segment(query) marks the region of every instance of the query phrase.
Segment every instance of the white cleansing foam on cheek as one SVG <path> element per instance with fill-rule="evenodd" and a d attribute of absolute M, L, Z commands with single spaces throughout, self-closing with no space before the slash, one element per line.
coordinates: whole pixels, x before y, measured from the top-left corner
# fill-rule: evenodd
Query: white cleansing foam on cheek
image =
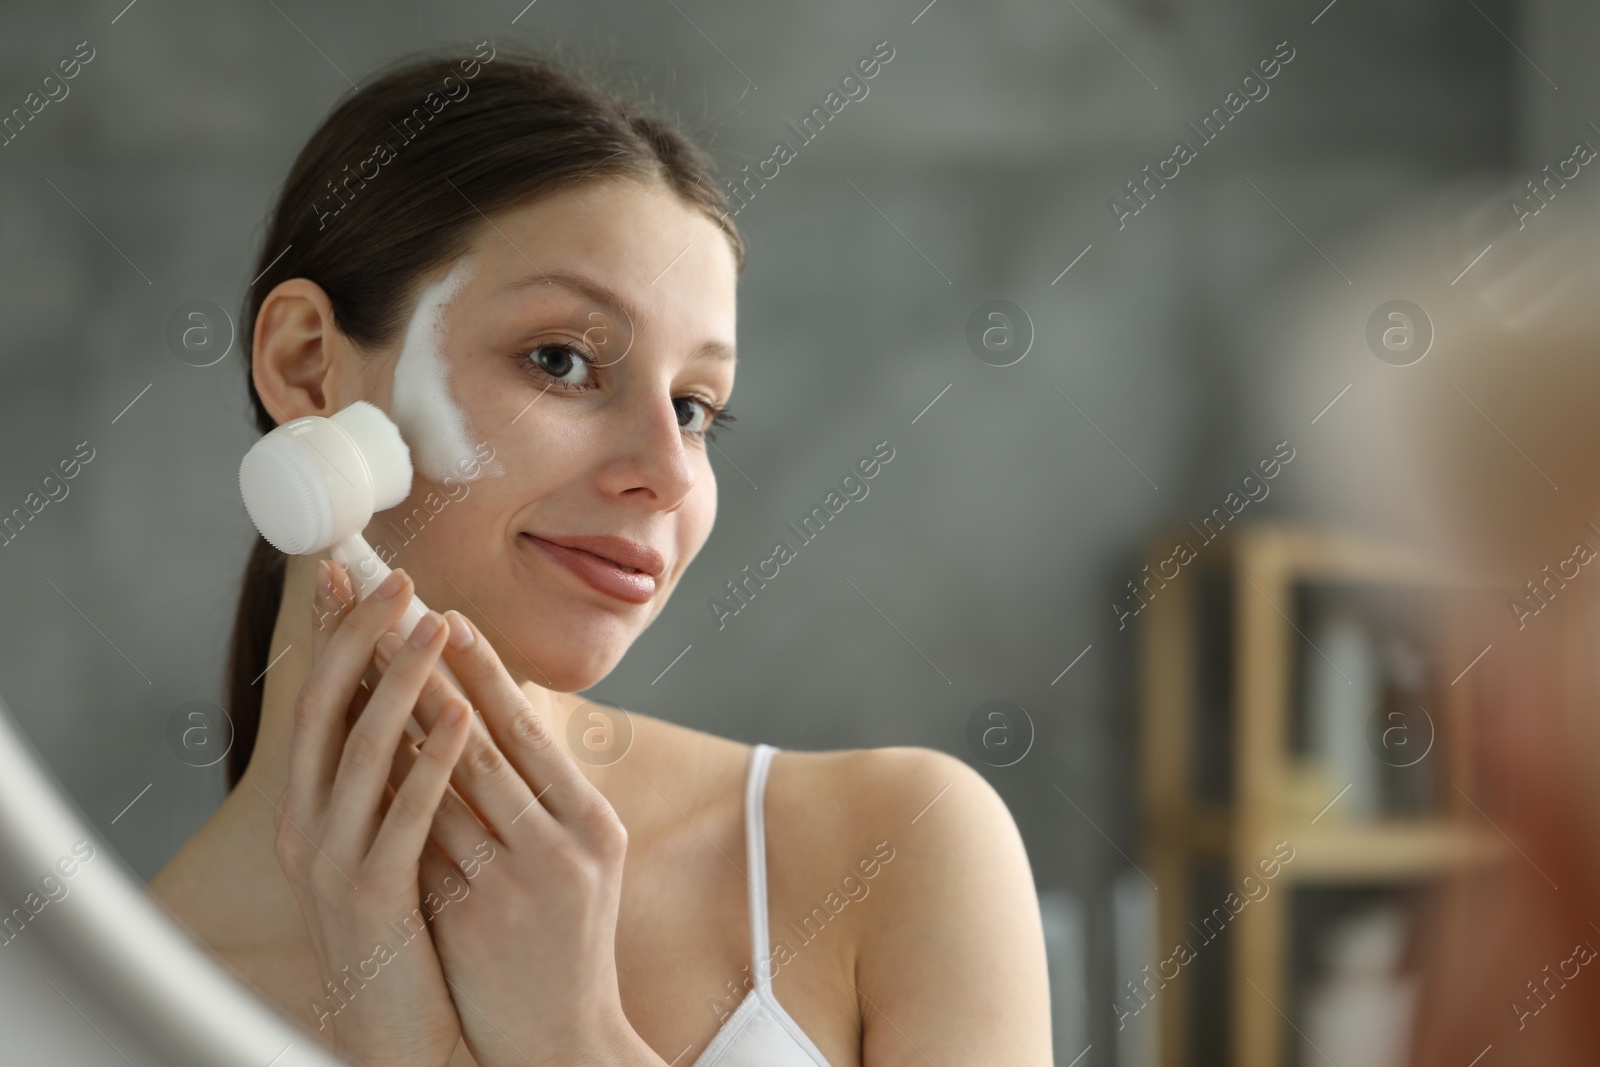
<path fill-rule="evenodd" d="M 468 482 L 484 475 L 498 476 L 504 473 L 498 461 L 485 462 L 470 433 L 468 419 L 451 394 L 448 383 L 448 364 L 444 351 L 446 310 L 476 269 L 470 258 L 463 257 L 445 278 L 423 290 L 407 326 L 401 353 L 396 365 L 393 387 L 393 418 L 411 448 L 414 467 L 433 481 L 443 483 L 447 477 Z"/>

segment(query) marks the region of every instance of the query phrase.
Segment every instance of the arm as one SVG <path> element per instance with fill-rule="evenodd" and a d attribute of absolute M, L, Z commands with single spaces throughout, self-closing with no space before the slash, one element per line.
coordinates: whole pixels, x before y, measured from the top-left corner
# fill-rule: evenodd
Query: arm
<path fill-rule="evenodd" d="M 895 857 L 880 890 L 892 893 L 892 903 L 861 936 L 855 979 L 863 1018 L 863 1067 L 924 1067 L 928 1062 L 1015 1067 L 1049 1067 L 1052 1059 L 1047 970 L 1041 920 L 1029 863 L 1018 831 L 1006 805 L 978 772 L 952 756 L 924 748 L 896 748 L 874 751 L 874 773 L 861 775 L 863 813 L 873 824 L 896 824 Z"/>

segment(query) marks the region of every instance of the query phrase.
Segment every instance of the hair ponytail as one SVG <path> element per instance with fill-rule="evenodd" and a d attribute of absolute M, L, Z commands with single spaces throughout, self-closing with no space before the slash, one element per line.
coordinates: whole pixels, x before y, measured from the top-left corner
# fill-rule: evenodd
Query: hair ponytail
<path fill-rule="evenodd" d="M 287 558 L 258 534 L 246 564 L 242 589 L 233 627 L 227 664 L 229 714 L 234 730 L 234 738 L 228 754 L 227 771 L 229 789 L 238 783 L 253 751 L 259 727 L 264 687 L 258 680 L 268 667 L 271 640 L 281 603 Z"/>

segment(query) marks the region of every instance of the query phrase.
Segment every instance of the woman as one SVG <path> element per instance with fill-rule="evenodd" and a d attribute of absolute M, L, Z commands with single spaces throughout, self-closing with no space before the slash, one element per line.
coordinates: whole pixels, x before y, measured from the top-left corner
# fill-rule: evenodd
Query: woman
<path fill-rule="evenodd" d="M 1600 480 L 1600 366 L 1594 340 L 1600 327 L 1597 195 L 1576 187 L 1554 214 L 1523 231 L 1507 222 L 1480 274 L 1452 292 L 1451 272 L 1417 268 L 1409 293 L 1439 314 L 1438 338 L 1449 340 L 1445 352 L 1388 385 L 1383 410 L 1400 446 L 1386 461 L 1416 469 L 1434 527 L 1432 550 L 1481 582 L 1482 598 L 1455 619 L 1466 649 L 1482 658 L 1449 684 L 1461 688 L 1468 757 L 1450 766 L 1448 792 L 1458 814 L 1502 845 L 1500 861 L 1449 872 L 1424 916 L 1419 943 L 1420 992 L 1408 1063 L 1415 1067 L 1493 1067 L 1511 1064 L 1570 1067 L 1595 1063 L 1600 1036 L 1600 847 L 1600 778 L 1594 771 L 1600 736 Z M 1428 246 L 1404 232 L 1392 244 L 1403 253 Z M 1483 212 L 1515 219 L 1499 196 Z"/>
<path fill-rule="evenodd" d="M 368 540 L 398 568 L 393 589 L 355 604 L 348 574 L 312 556 L 285 558 L 258 539 L 247 568 L 228 672 L 236 739 L 227 801 L 151 883 L 151 892 L 249 983 L 354 1061 L 362 1064 L 1047 1065 L 1051 1053 L 1043 940 L 1028 862 L 1010 813 L 983 779 L 956 758 L 921 748 L 778 754 L 574 697 L 604 677 L 657 614 L 711 530 L 717 490 L 706 448 L 734 386 L 735 288 L 745 252 L 702 153 L 679 132 L 555 65 L 482 46 L 472 56 L 410 60 L 350 95 L 310 138 L 276 203 L 248 300 L 251 400 L 258 430 L 366 400 L 396 416 L 418 465 L 411 498 L 367 527 Z M 436 609 L 408 640 L 384 639 L 413 593 Z M 631 735 L 621 758 L 592 756 L 585 736 Z M 419 749 L 401 731 L 412 712 L 429 734 Z M 442 662 L 461 680 L 474 713 L 438 674 Z"/>

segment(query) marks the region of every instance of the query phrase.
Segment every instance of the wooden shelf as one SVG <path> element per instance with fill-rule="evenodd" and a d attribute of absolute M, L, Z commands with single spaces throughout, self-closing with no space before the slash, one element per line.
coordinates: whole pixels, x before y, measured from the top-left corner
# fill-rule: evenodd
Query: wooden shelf
<path fill-rule="evenodd" d="M 1432 875 L 1464 865 L 1505 860 L 1510 848 L 1506 840 L 1491 829 L 1479 830 L 1463 825 L 1460 820 L 1417 819 L 1409 820 L 1388 820 L 1364 826 L 1341 826 L 1295 831 L 1292 837 L 1297 857 L 1284 868 L 1284 876 L 1297 882 L 1320 881 L 1400 880 Z M 1287 829 L 1274 841 L 1290 836 Z"/>
<path fill-rule="evenodd" d="M 1235 854 L 1267 855 L 1276 841 L 1289 841 L 1295 851 L 1293 860 L 1283 866 L 1279 879 L 1300 883 L 1380 881 L 1426 877 L 1463 866 L 1507 860 L 1512 846 L 1492 828 L 1477 829 L 1457 819 L 1423 818 L 1382 820 L 1358 824 L 1332 823 L 1308 828 L 1301 823 L 1264 824 L 1251 829 L 1249 839 L 1235 831 L 1226 813 L 1194 813 L 1156 820 L 1149 825 L 1152 840 L 1162 848 L 1211 857 L 1224 857 Z"/>
<path fill-rule="evenodd" d="M 1430 606 L 1479 591 L 1479 586 L 1431 556 L 1339 533 L 1272 521 L 1232 526 L 1210 543 L 1185 526 L 1152 541 L 1148 572 L 1166 575 L 1137 618 L 1141 796 L 1145 828 L 1144 869 L 1157 886 L 1158 944 L 1173 945 L 1188 935 L 1192 909 L 1222 902 L 1194 900 L 1195 874 L 1203 865 L 1235 885 L 1282 841 L 1295 849 L 1274 880 L 1281 886 L 1407 885 L 1469 865 L 1501 862 L 1515 854 L 1509 844 L 1470 803 L 1474 769 L 1468 757 L 1473 717 L 1469 686 L 1440 686 L 1431 718 L 1441 725 L 1438 746 L 1427 752 L 1434 785 L 1435 812 L 1407 817 L 1353 818 L 1335 806 L 1322 810 L 1323 783 L 1306 779 L 1307 757 L 1290 752 L 1296 706 L 1296 665 L 1310 641 L 1297 617 L 1303 588 L 1359 589 L 1364 596 L 1400 596 L 1418 604 L 1441 663 L 1467 663 L 1475 654 L 1458 627 L 1459 612 Z M 1273 892 L 1250 904 L 1230 927 L 1231 950 L 1225 987 L 1231 1062 L 1241 1067 L 1282 1067 L 1291 1061 L 1283 1010 L 1293 1009 L 1288 1000 L 1290 893 Z M 1211 715 L 1225 712 L 1226 745 L 1207 748 L 1227 756 L 1226 799 L 1201 800 L 1194 793 L 1196 742 L 1206 738 L 1196 727 L 1201 666 L 1226 679 L 1225 696 L 1210 695 Z M 1194 1054 L 1193 1010 L 1186 996 L 1166 998 L 1160 1017 L 1160 1067 L 1190 1067 Z M 1201 581 L 1227 605 L 1222 634 L 1200 631 Z M 1197 552 L 1177 577 L 1171 577 L 1174 546 L 1185 542 Z"/>

